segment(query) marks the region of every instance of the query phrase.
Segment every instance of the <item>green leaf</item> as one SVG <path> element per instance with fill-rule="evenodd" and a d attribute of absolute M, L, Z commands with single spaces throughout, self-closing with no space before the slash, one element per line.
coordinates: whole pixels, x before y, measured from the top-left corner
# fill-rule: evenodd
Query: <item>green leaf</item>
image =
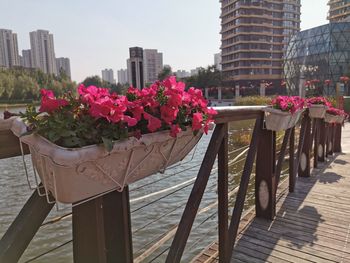
<path fill-rule="evenodd" d="M 79 147 L 81 143 L 79 138 L 75 137 L 71 137 L 69 138 L 63 138 L 62 140 L 64 148 L 65 147 L 71 148 L 78 147 Z"/>
<path fill-rule="evenodd" d="M 107 151 L 110 152 L 112 151 L 114 143 L 113 142 L 111 139 L 104 137 L 102 137 L 103 143 Z"/>
<path fill-rule="evenodd" d="M 59 140 L 60 139 L 60 135 L 54 130 L 50 130 L 47 135 L 49 140 L 52 142 L 55 142 Z"/>
<path fill-rule="evenodd" d="M 76 132 L 70 130 L 66 130 L 60 133 L 62 134 L 59 134 L 63 137 L 69 137 L 76 136 Z"/>

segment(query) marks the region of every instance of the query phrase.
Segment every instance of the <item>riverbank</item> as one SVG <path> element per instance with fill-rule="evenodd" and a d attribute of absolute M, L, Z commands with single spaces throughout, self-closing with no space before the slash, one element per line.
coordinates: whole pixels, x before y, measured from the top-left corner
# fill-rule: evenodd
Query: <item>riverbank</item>
<path fill-rule="evenodd" d="M 0 108 L 10 109 L 13 108 L 24 108 L 29 104 L 39 105 L 41 103 L 39 102 L 32 102 L 18 103 L 14 103 L 8 102 L 10 103 L 0 103 Z"/>

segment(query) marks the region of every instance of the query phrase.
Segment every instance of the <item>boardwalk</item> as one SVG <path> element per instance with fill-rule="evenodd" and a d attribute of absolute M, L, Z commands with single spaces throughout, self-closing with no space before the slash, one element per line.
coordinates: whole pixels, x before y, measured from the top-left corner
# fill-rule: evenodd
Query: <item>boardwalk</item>
<path fill-rule="evenodd" d="M 343 132 L 343 153 L 337 155 L 324 164 L 313 170 L 311 178 L 298 178 L 295 193 L 288 193 L 285 183 L 280 187 L 276 219 L 271 222 L 256 218 L 252 212 L 241 221 L 240 232 L 233 254 L 232 262 L 342 262 L 350 262 L 350 124 L 347 124 Z M 217 244 L 213 244 L 205 253 L 194 261 L 198 262 L 218 262 Z"/>

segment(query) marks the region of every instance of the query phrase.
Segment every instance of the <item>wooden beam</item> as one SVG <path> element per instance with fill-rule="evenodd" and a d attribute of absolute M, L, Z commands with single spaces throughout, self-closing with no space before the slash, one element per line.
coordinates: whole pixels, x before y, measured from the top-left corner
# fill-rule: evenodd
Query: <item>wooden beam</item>
<path fill-rule="evenodd" d="M 342 152 L 341 142 L 342 130 L 342 125 L 340 124 L 336 124 L 335 127 L 334 145 L 334 151 L 335 153 L 339 153 Z"/>
<path fill-rule="evenodd" d="M 180 262 L 185 247 L 196 215 L 209 179 L 210 174 L 217 155 L 223 139 L 225 135 L 225 126 L 221 124 L 216 126 L 205 155 L 197 177 L 193 187 L 186 206 L 177 230 L 168 255 L 166 261 L 168 263 L 174 263 Z"/>
<path fill-rule="evenodd" d="M 314 143 L 314 144 L 311 143 L 311 147 L 312 147 L 313 144 L 313 149 L 314 156 L 313 160 L 314 162 L 313 167 L 316 168 L 318 167 L 318 149 L 320 138 L 320 123 L 321 119 L 313 119 L 313 125 L 312 132 L 313 134 L 312 139 Z"/>
<path fill-rule="evenodd" d="M 304 137 L 302 141 L 302 148 L 299 159 L 298 174 L 301 177 L 310 177 L 310 150 L 312 146 L 311 125 L 311 120 L 307 113 L 305 113 L 303 121 L 302 130 L 305 129 L 304 136 L 302 137 Z M 299 146 L 300 144 L 301 142 L 299 142 Z"/>
<path fill-rule="evenodd" d="M 292 128 L 287 130 L 286 129 L 285 133 L 279 156 L 278 160 L 275 174 L 276 180 L 276 185 L 275 189 L 276 191 L 279 184 L 280 176 L 282 171 L 283 163 L 285 159 L 285 156 L 288 144 L 290 143 L 290 140 Z"/>
<path fill-rule="evenodd" d="M 12 223 L 0 241 L 0 262 L 8 263 L 17 262 L 20 258 L 37 232 L 43 222 L 51 210 L 54 204 L 48 204 L 45 196 L 39 196 L 36 190 L 33 193 L 21 210 L 17 217 Z"/>
<path fill-rule="evenodd" d="M 235 242 L 237 237 L 238 229 L 243 209 L 250 178 L 253 168 L 257 150 L 259 143 L 262 139 L 263 123 L 263 112 L 257 120 L 256 120 L 249 149 L 245 163 L 242 176 L 233 211 L 229 228 L 229 237 L 230 259 L 232 254 Z"/>
<path fill-rule="evenodd" d="M 295 161 L 295 127 L 293 127 L 291 131 L 290 139 L 289 144 L 289 192 L 294 192 L 296 179 L 295 167 L 296 162 Z"/>
<path fill-rule="evenodd" d="M 9 158 L 22 155 L 21 154 L 20 143 L 18 137 L 17 137 L 13 134 L 11 130 L 4 130 L 0 131 L 0 146 L 1 144 L 0 151 L 0 159 Z M 23 149 L 25 154 L 29 154 L 29 149 L 27 145 L 23 144 Z"/>
<path fill-rule="evenodd" d="M 228 166 L 228 124 L 224 124 L 225 134 L 220 147 L 218 155 L 218 203 L 219 237 L 219 262 L 221 263 L 230 262 L 229 247 L 228 224 L 228 173 L 229 175 Z"/>
<path fill-rule="evenodd" d="M 73 254 L 75 263 L 91 263 L 95 262 L 104 263 L 120 262 L 127 263 L 133 262 L 132 242 L 131 225 L 128 186 L 121 192 L 115 191 L 82 204 L 73 207 Z"/>
<path fill-rule="evenodd" d="M 271 220 L 275 217 L 276 195 L 275 197 L 276 189 L 276 162 L 275 158 L 276 154 L 276 134 L 274 131 L 266 130 L 261 130 L 261 138 L 259 143 L 256 164 L 255 194 L 255 200 L 256 216 L 260 218 Z"/>
<path fill-rule="evenodd" d="M 327 134 L 326 128 L 326 124 L 324 120 L 322 118 L 319 123 L 319 141 L 317 149 L 317 153 L 318 161 L 321 162 L 325 162 L 325 157 L 326 139 L 326 132 Z"/>

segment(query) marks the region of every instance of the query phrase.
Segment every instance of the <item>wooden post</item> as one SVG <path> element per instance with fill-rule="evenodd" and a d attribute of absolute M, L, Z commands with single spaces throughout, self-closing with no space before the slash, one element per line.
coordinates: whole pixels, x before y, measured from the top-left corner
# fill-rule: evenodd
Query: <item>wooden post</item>
<path fill-rule="evenodd" d="M 334 152 L 334 132 L 335 134 L 334 128 L 334 124 L 329 124 L 328 127 L 327 145 L 327 156 L 332 156 Z"/>
<path fill-rule="evenodd" d="M 325 157 L 326 133 L 326 124 L 324 120 L 323 119 L 319 121 L 319 141 L 317 149 L 317 153 L 318 161 L 323 162 L 325 162 Z"/>
<path fill-rule="evenodd" d="M 276 211 L 275 212 L 276 206 L 276 178 L 275 174 L 276 152 L 276 133 L 265 129 L 261 131 L 261 137 L 259 141 L 256 163 L 255 195 L 256 216 L 259 217 L 271 220 L 275 217 Z"/>
<path fill-rule="evenodd" d="M 48 204 L 45 196 L 39 196 L 36 190 L 35 190 L 18 215 L 6 232 L 2 238 L 0 242 L 0 262 L 8 263 L 17 262 L 20 258 L 38 230 L 45 219 L 51 210 L 54 204 Z"/>
<path fill-rule="evenodd" d="M 75 263 L 91 263 L 95 262 L 104 263 L 128 263 L 133 262 L 132 241 L 130 213 L 129 196 L 129 191 L 127 186 L 122 192 L 115 191 L 82 204 L 73 207 L 73 254 Z"/>
<path fill-rule="evenodd" d="M 289 144 L 289 192 L 294 192 L 295 184 L 295 178 L 296 180 L 295 173 L 295 153 L 294 155 L 295 149 L 295 127 L 293 127 L 291 131 L 290 139 Z"/>
<path fill-rule="evenodd" d="M 336 153 L 340 153 L 342 150 L 341 143 L 342 129 L 342 125 L 340 124 L 336 124 L 335 127 L 334 145 L 334 152 Z"/>
<path fill-rule="evenodd" d="M 298 175 L 301 177 L 309 177 L 310 175 L 310 150 L 312 145 L 311 126 L 311 120 L 308 114 L 305 114 L 304 118 L 305 124 L 305 131 L 303 143 L 301 152 L 300 157 L 298 171 Z"/>
<path fill-rule="evenodd" d="M 314 163 L 313 165 L 315 169 L 316 168 L 318 167 L 318 150 L 320 134 L 319 123 L 320 123 L 320 119 L 313 119 L 313 123 L 312 134 L 313 134 L 312 139 L 314 143 L 312 144 L 311 142 L 311 148 L 313 145 L 314 159 L 313 157 Z"/>
<path fill-rule="evenodd" d="M 218 205 L 219 235 L 219 262 L 221 263 L 230 262 L 229 255 L 228 218 L 228 126 L 227 122 L 224 126 L 225 134 L 223 139 L 218 153 Z"/>

